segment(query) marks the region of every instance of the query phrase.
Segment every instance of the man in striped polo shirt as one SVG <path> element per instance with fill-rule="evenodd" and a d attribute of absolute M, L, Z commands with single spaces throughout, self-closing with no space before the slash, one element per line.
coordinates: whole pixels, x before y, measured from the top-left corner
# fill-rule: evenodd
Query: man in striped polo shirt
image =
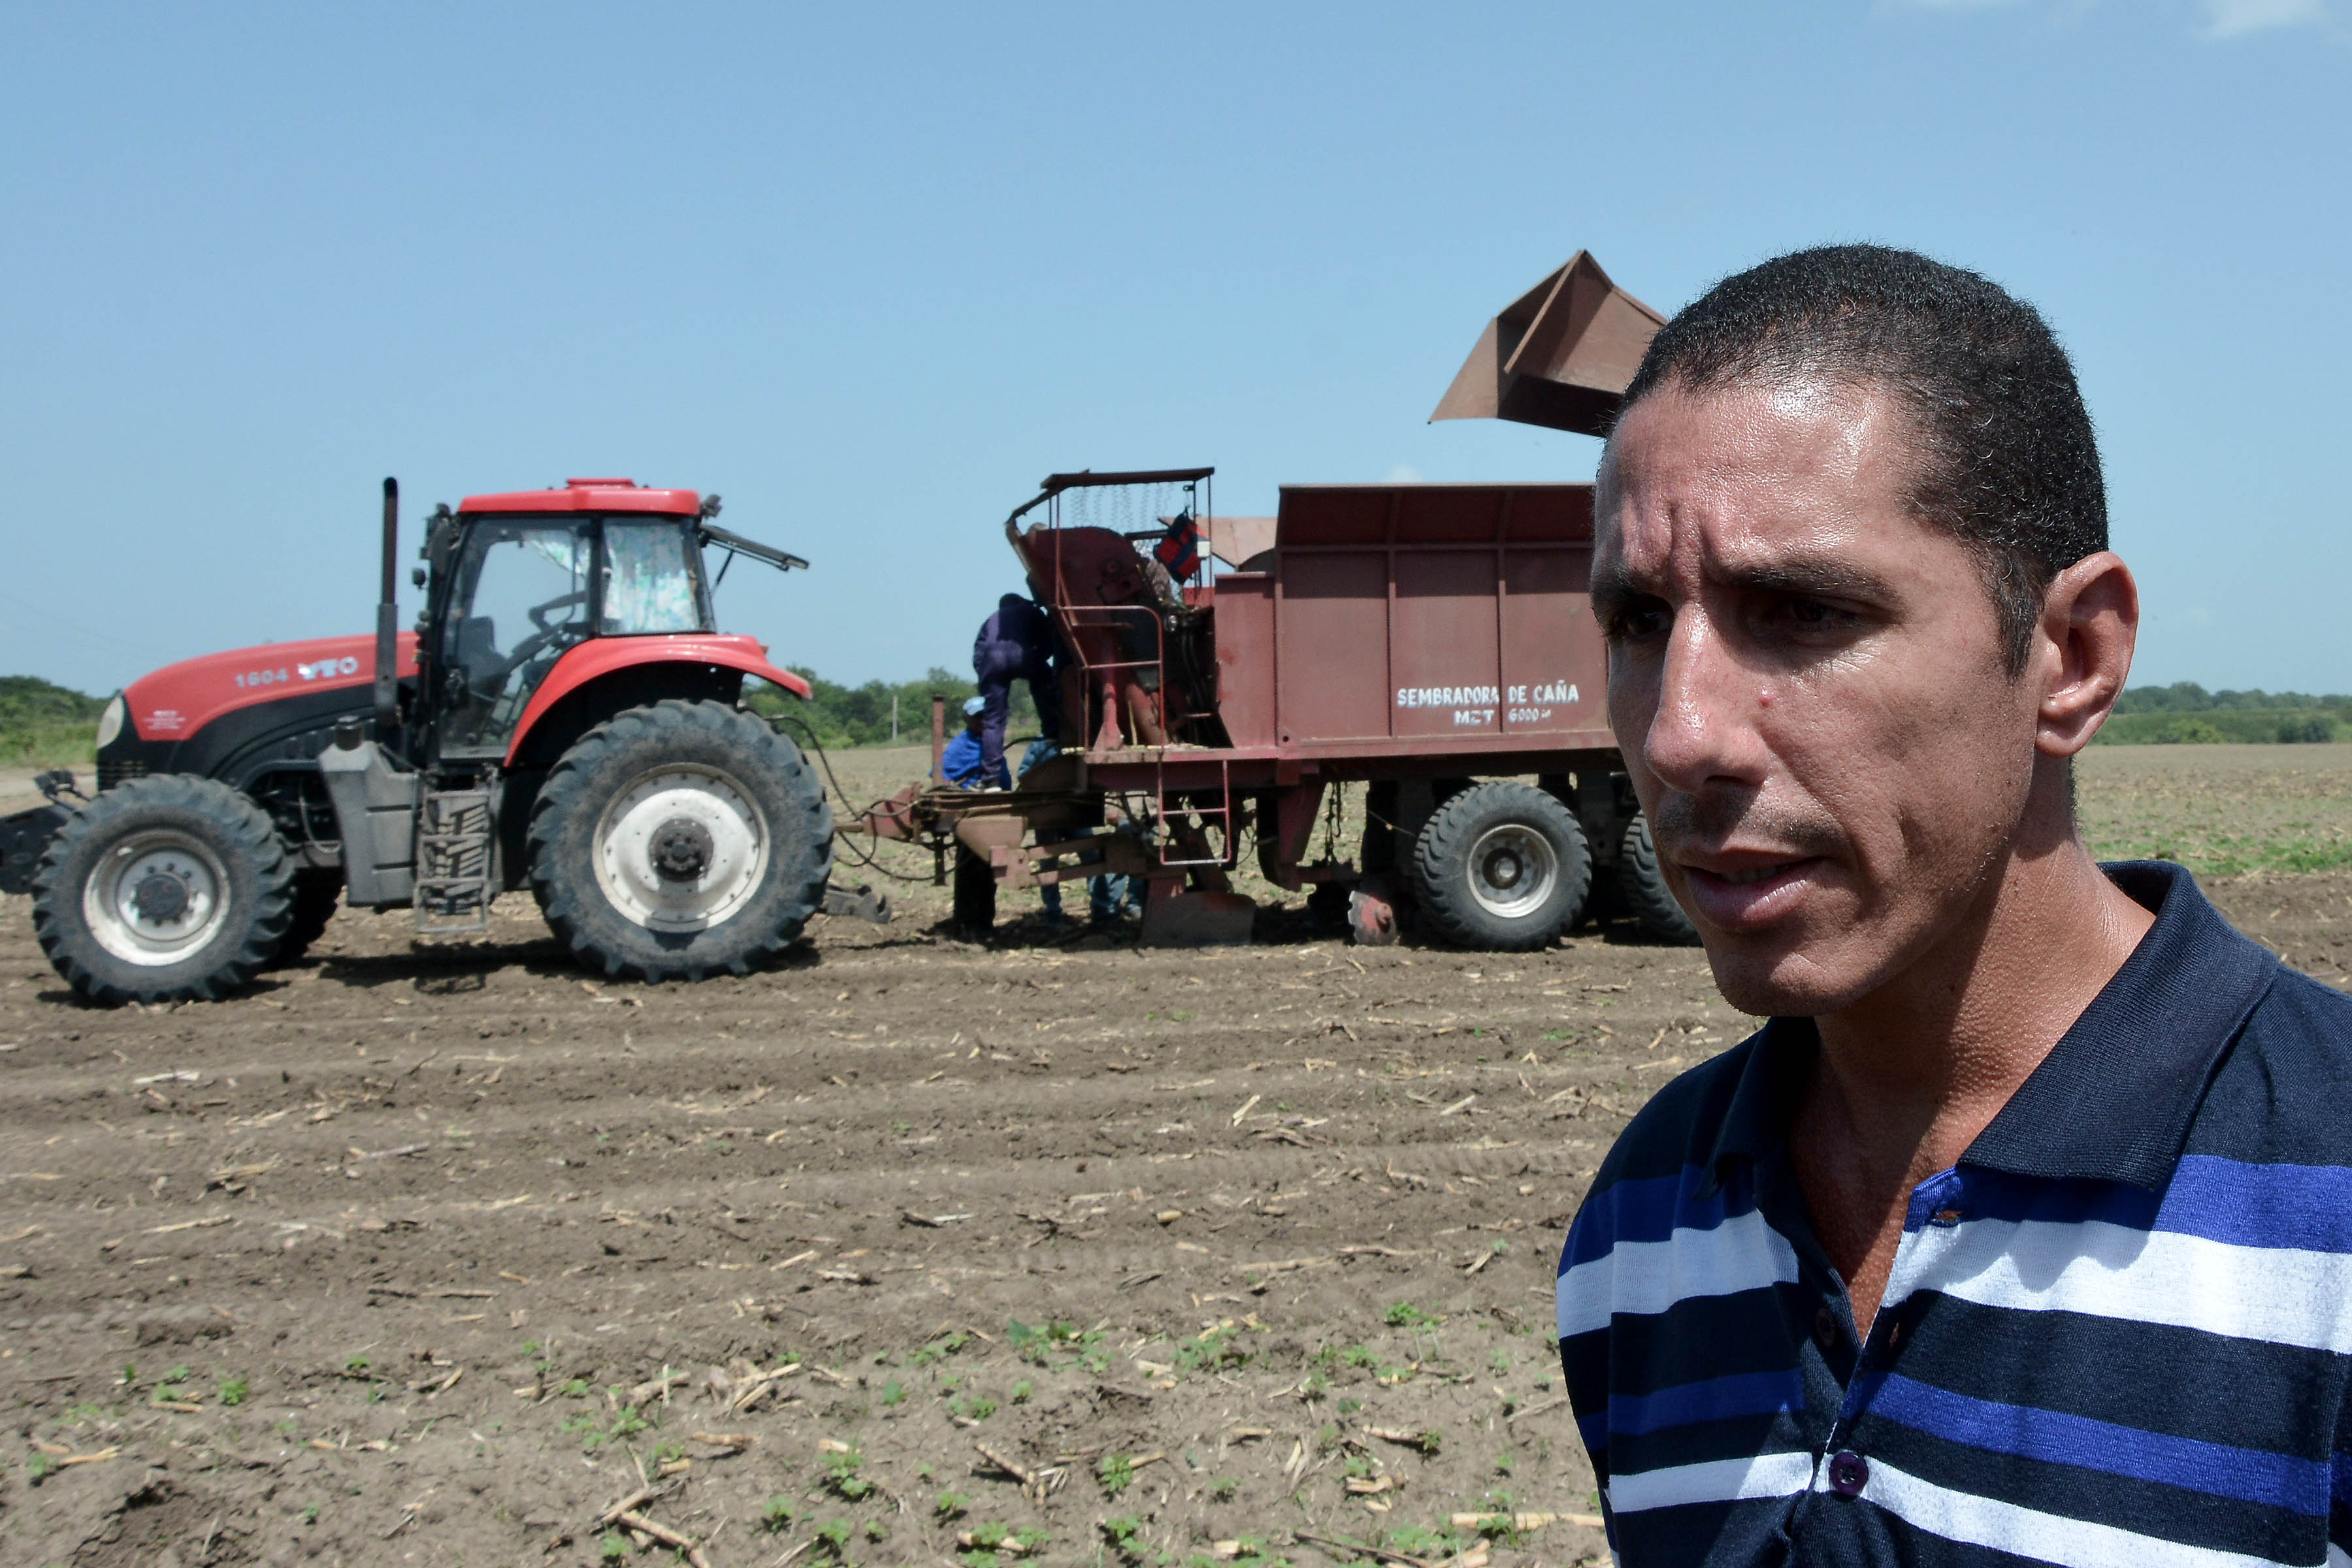
<path fill-rule="evenodd" d="M 2292 972 L 2227 927 L 2178 867 L 2095 864 L 2075 831 L 2071 768 L 2126 682 L 2138 619 L 2134 582 L 2108 544 L 2099 457 L 2069 361 L 2034 310 L 1979 276 L 1883 247 L 1836 247 L 1784 257 L 1724 281 L 1659 332 L 1629 390 L 1601 466 L 1591 599 L 1608 640 L 1610 712 L 1671 885 L 1698 927 L 1723 994 L 1769 1026 L 1664 1089 L 1624 1130 L 1569 1232 L 1557 1289 L 1561 1358 L 1621 1563 L 2305 1563 L 2352 1562 L 2352 1433 L 2346 1417 L 2352 1287 L 2352 1002 Z"/>

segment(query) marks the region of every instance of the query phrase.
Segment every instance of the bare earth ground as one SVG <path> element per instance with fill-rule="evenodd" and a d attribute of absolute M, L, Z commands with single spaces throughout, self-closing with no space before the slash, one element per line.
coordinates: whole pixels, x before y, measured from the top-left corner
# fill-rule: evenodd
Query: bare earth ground
<path fill-rule="evenodd" d="M 2086 829 L 2095 850 L 2104 858 L 2166 858 L 2189 865 L 2202 875 L 2259 870 L 2323 870 L 2352 867 L 2352 744 L 2288 745 L 2100 745 L 2084 752 L 2077 764 Z"/>
<path fill-rule="evenodd" d="M 976 1563 L 1000 1531 L 1024 1531 L 1045 1563 L 1354 1562 L 1356 1543 L 1432 1563 L 1472 1546 L 1487 1514 L 1492 1563 L 1572 1563 L 1601 1552 L 1590 1477 L 1559 1391 L 1548 1304 L 1560 1229 L 1612 1135 L 1651 1090 L 1749 1026 L 1712 993 L 1702 957 L 1592 927 L 1530 957 L 1348 948 L 1311 932 L 1294 895 L 1246 950 L 1155 953 L 1020 918 L 985 947 L 936 931 L 944 891 L 904 883 L 893 927 L 819 921 L 809 947 L 775 971 L 687 988 L 600 982 L 566 963 L 525 898 L 502 900 L 486 941 L 413 945 L 405 915 L 341 914 L 311 957 L 229 1004 L 103 1013 L 74 1005 L 31 942 L 26 899 L 0 900 L 0 1391 L 13 1432 L 0 1442 L 0 1559 L 11 1563 L 591 1563 L 636 1556 L 640 1542 L 600 1516 L 654 1483 L 641 1515 L 724 1564 Z M 2210 884 L 2231 916 L 2305 969 L 2343 982 L 2352 874 L 2252 875 Z M 919 772 L 919 753 L 837 758 L 853 795 Z M 2097 832 L 2108 785 L 2086 769 L 2085 816 Z M 1563 1517 L 1503 1532 L 1496 1509 Z"/>

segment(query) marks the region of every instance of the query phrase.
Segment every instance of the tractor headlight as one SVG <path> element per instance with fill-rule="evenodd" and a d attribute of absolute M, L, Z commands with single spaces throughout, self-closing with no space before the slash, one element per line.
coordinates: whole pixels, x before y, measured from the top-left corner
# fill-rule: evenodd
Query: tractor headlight
<path fill-rule="evenodd" d="M 102 750 L 113 743 L 122 731 L 127 715 L 127 706 L 124 697 L 119 691 L 104 708 L 99 721 L 95 742 L 96 749 Z"/>

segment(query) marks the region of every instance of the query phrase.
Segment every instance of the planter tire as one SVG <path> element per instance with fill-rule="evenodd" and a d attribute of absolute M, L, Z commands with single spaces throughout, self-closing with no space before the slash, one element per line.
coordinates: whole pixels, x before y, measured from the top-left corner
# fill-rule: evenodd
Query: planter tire
<path fill-rule="evenodd" d="M 1573 923 L 1582 910 L 1591 882 L 1591 859 L 1581 828 L 1572 813 L 1551 795 L 1517 781 L 1488 781 L 1455 793 L 1432 814 L 1414 844 L 1411 876 L 1423 920 L 1451 942 L 1466 948 L 1513 952 L 1538 950 Z"/>
<path fill-rule="evenodd" d="M 794 743 L 752 714 L 712 701 L 670 700 L 623 712 L 589 731 L 557 761 L 533 805 L 526 837 L 530 888 L 556 936 L 579 961 L 609 974 L 698 981 L 719 970 L 741 975 L 789 947 L 820 909 L 832 862 L 832 818 L 820 784 Z"/>
<path fill-rule="evenodd" d="M 294 869 L 268 816 L 251 799 L 223 784 L 193 775 L 160 774 L 121 783 L 69 818 L 52 839 L 36 873 L 34 920 L 37 939 L 57 972 L 86 1000 L 102 1005 L 219 999 L 244 987 L 278 955 L 291 917 Z"/>
<path fill-rule="evenodd" d="M 1622 835 L 1615 879 L 1620 895 L 1645 935 L 1661 943 L 1681 946 L 1697 946 L 1701 940 L 1692 921 L 1675 899 L 1663 877 L 1645 816 L 1638 812 L 1628 823 Z"/>

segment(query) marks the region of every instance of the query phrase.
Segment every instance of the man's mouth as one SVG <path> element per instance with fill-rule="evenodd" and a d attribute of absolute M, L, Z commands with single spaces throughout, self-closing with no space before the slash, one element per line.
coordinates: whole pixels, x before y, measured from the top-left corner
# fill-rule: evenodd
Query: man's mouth
<path fill-rule="evenodd" d="M 1792 911 L 1823 860 L 1809 856 L 1769 860 L 1751 854 L 1724 858 L 1713 866 L 1683 863 L 1695 912 L 1704 922 L 1730 932 L 1756 930 L 1771 923 Z"/>

